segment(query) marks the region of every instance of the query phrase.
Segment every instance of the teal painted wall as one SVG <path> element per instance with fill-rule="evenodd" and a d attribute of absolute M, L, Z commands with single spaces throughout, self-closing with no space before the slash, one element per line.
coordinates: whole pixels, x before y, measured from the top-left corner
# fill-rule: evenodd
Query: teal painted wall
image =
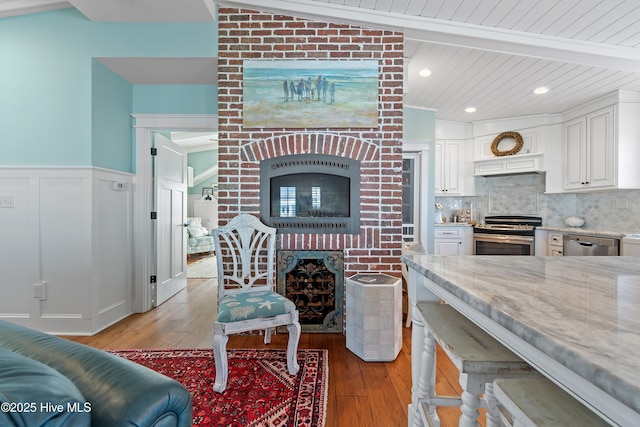
<path fill-rule="evenodd" d="M 407 141 L 435 141 L 435 127 L 436 111 L 423 109 L 406 106 L 404 107 L 403 122 L 404 127 L 403 132 L 403 138 Z"/>
<path fill-rule="evenodd" d="M 134 163 L 132 156 L 132 121 L 130 115 L 131 107 L 133 103 L 133 92 L 131 84 L 99 62 L 93 59 L 92 73 L 91 142 L 91 164 L 100 167 L 124 171 L 132 171 Z"/>
<path fill-rule="evenodd" d="M 131 172 L 132 165 L 131 132 L 127 136 L 130 140 L 105 143 L 112 135 L 120 139 L 124 120 L 130 126 L 130 117 L 122 117 L 124 106 L 129 101 L 130 113 L 135 112 L 134 105 L 152 105 L 139 97 L 150 96 L 154 89 L 131 87 L 95 64 L 94 58 L 107 57 L 217 57 L 217 25 L 212 23 L 98 23 L 90 21 L 75 9 L 71 8 L 35 14 L 0 19 L 0 57 L 3 65 L 0 69 L 0 125 L 4 136 L 0 141 L 0 166 L 86 166 L 93 165 Z M 155 99 L 181 99 L 177 104 L 186 109 L 185 100 L 191 98 L 194 88 L 188 86 L 184 88 L 155 88 Z M 202 93 L 195 101 L 196 105 L 187 107 L 189 111 L 176 111 L 177 107 L 172 106 L 171 111 L 153 111 L 157 113 L 178 113 L 211 112 L 207 95 Z M 106 128 L 113 125 L 117 119 L 116 129 L 102 135 Z M 203 89 L 208 93 L 216 92 L 206 85 Z M 109 87 L 115 90 L 115 94 L 108 94 Z M 158 107 L 171 105 L 163 101 Z"/>
<path fill-rule="evenodd" d="M 217 85 L 135 85 L 133 90 L 134 96 L 133 111 L 137 113 L 156 114 L 162 113 L 167 114 L 217 114 L 218 110 L 217 105 Z"/>
<path fill-rule="evenodd" d="M 428 149 L 429 153 L 433 154 L 435 146 L 435 122 L 436 116 L 435 111 L 405 106 L 403 111 L 404 140 L 412 142 L 424 142 L 424 149 Z M 428 159 L 428 171 L 422 171 L 422 182 L 428 185 L 422 185 L 421 194 L 421 210 L 426 210 L 428 217 L 426 227 L 427 241 L 422 242 L 428 252 L 433 254 L 433 243 L 434 227 L 433 223 L 435 196 L 434 182 L 435 158 L 431 154 Z"/>

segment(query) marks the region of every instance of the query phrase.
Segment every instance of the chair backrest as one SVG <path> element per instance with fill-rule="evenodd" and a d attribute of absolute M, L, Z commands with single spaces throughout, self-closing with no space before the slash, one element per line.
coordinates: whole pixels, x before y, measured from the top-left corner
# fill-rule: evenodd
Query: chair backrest
<path fill-rule="evenodd" d="M 254 216 L 246 214 L 240 214 L 225 225 L 211 231 L 214 241 L 218 269 L 219 291 L 219 300 L 225 295 L 262 290 L 274 290 L 275 241 L 276 229 L 267 226 Z"/>

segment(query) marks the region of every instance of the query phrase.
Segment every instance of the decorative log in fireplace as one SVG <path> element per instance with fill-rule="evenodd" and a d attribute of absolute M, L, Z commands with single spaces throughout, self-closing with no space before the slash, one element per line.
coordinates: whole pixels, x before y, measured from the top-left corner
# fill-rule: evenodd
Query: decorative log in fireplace
<path fill-rule="evenodd" d="M 278 157 L 265 160 L 260 163 L 260 208 L 261 218 L 264 223 L 276 228 L 282 233 L 333 233 L 360 234 L 360 161 L 336 156 L 313 154 L 304 154 Z"/>

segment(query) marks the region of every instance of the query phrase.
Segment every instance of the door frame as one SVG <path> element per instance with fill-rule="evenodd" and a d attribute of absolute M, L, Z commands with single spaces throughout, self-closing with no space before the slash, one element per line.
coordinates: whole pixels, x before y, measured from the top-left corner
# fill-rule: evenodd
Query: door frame
<path fill-rule="evenodd" d="M 410 152 L 414 152 L 419 154 L 418 163 L 419 161 L 420 175 L 415 178 L 420 181 L 420 196 L 417 202 L 419 205 L 419 215 L 417 219 L 419 226 L 419 240 L 430 254 L 433 252 L 433 239 L 429 237 L 434 235 L 434 205 L 435 201 L 434 180 L 434 149 L 435 142 L 427 140 L 403 140 L 403 151 Z"/>
<path fill-rule="evenodd" d="M 422 151 L 409 151 L 403 149 L 403 161 L 407 159 L 413 160 L 414 164 L 412 179 L 413 179 L 413 221 L 412 225 L 414 229 L 413 235 L 414 237 L 414 241 L 421 241 L 422 237 L 421 231 L 422 225 L 421 213 L 423 209 L 421 203 L 422 199 L 421 195 L 422 179 Z M 403 230 L 405 226 L 405 224 L 403 220 Z M 403 240 L 404 238 L 404 232 L 403 234 Z"/>
<path fill-rule="evenodd" d="M 207 131 L 216 132 L 218 128 L 218 116 L 211 114 L 188 115 L 176 114 L 131 114 L 133 119 L 135 164 L 133 216 L 134 283 L 133 288 L 133 312 L 140 313 L 148 311 L 152 308 L 152 285 L 150 281 L 151 275 L 155 273 L 152 269 L 156 249 L 153 243 L 153 229 L 150 217 L 153 206 L 153 166 L 150 152 L 153 145 L 153 133 L 161 131 Z"/>

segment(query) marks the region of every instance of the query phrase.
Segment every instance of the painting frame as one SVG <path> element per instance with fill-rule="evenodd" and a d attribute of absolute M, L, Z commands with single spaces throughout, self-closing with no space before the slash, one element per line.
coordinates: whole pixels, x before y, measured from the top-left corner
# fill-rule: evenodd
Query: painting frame
<path fill-rule="evenodd" d="M 214 188 L 210 187 L 203 187 L 202 190 L 202 197 L 209 196 L 213 196 L 214 194 Z"/>
<path fill-rule="evenodd" d="M 243 128 L 377 128 L 379 121 L 379 60 L 244 60 L 243 65 Z"/>

